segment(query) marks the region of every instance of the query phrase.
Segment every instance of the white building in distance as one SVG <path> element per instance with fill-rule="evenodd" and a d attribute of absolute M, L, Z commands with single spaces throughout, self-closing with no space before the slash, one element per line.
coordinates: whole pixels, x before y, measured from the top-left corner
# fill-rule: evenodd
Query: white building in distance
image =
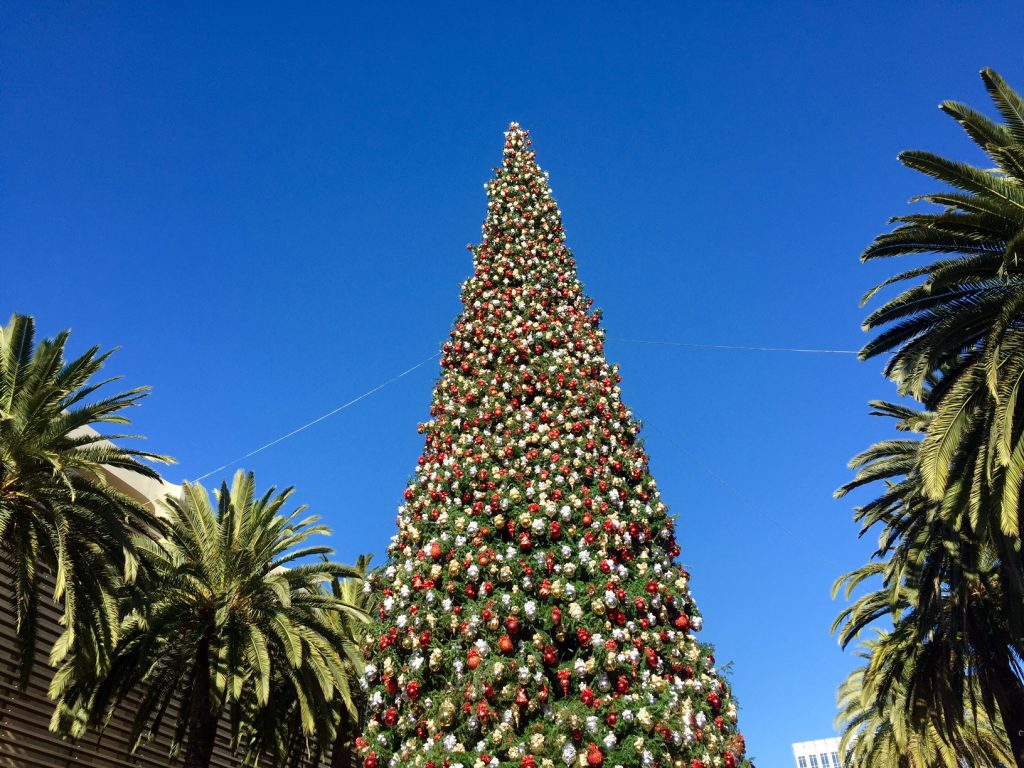
<path fill-rule="evenodd" d="M 839 758 L 839 738 L 832 738 L 809 741 L 792 744 L 794 759 L 796 768 L 842 768 Z"/>

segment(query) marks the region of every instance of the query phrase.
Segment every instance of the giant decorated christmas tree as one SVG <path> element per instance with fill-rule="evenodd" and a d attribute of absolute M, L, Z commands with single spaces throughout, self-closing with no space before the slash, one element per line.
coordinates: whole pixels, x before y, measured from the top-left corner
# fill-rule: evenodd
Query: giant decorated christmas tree
<path fill-rule="evenodd" d="M 537 166 L 528 133 L 513 123 L 507 133 L 502 166 L 486 187 L 489 203 L 481 244 L 472 248 L 475 272 L 462 287 L 463 310 L 445 344 L 429 422 L 419 425 L 426 443 L 399 510 L 386 568 L 377 577 L 383 600 L 368 639 L 368 721 L 358 746 L 365 768 L 416 766 L 420 768 L 559 768 L 569 766 L 724 768 L 748 765 L 731 690 L 716 669 L 712 649 L 695 638 L 703 623 L 688 589 L 689 574 L 673 560 L 679 555 L 673 524 L 650 473 L 637 422 L 621 400 L 617 367 L 605 361 L 600 316 L 583 292 L 545 173 Z"/>

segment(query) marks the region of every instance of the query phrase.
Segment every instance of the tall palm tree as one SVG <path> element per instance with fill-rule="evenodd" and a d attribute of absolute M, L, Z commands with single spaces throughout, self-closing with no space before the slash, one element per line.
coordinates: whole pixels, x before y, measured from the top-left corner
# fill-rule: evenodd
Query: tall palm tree
<path fill-rule="evenodd" d="M 882 585 L 857 599 L 841 613 L 833 626 L 844 647 L 876 621 L 887 618 L 894 623 L 893 631 L 871 646 L 871 659 L 865 673 L 873 679 L 870 689 L 876 699 L 877 715 L 905 725 L 918 738 L 933 744 L 930 731 L 936 729 L 945 743 L 959 749 L 965 729 L 980 710 L 989 720 L 1005 722 L 1017 764 L 1024 766 L 1024 688 L 1018 663 L 1024 644 L 1007 620 L 998 558 L 989 543 L 979 539 L 966 520 L 971 512 L 954 491 L 941 502 L 929 498 L 922 486 L 919 455 L 927 438 L 882 441 L 850 462 L 858 471 L 853 481 L 837 491 L 839 497 L 865 484 L 884 483 L 883 494 L 857 509 L 856 518 L 863 524 L 862 533 L 879 526 L 879 546 L 873 561 L 839 578 L 836 591 L 845 585 L 847 598 L 856 587 L 879 577 Z M 875 403 L 874 414 L 895 417 L 900 430 L 927 434 L 936 415 L 893 404 Z"/>
<path fill-rule="evenodd" d="M 360 579 L 333 579 L 330 589 L 335 598 L 360 610 L 363 616 L 343 613 L 337 614 L 338 632 L 345 639 L 346 667 L 349 674 L 349 684 L 342 701 L 335 706 L 338 723 L 337 733 L 331 749 L 331 768 L 351 768 L 356 765 L 355 739 L 361 733 L 366 702 L 360 682 L 364 669 L 362 646 L 365 629 L 361 616 L 369 617 L 379 604 L 379 592 L 371 588 L 369 567 L 372 555 L 360 555 L 354 567 Z"/>
<path fill-rule="evenodd" d="M 903 393 L 921 400 L 935 415 L 919 455 L 922 486 L 928 497 L 940 502 L 952 494 L 965 498 L 970 506 L 969 524 L 983 539 L 991 537 L 999 553 L 1008 600 L 1017 606 L 1024 602 L 1024 572 L 1019 545 L 1024 526 L 1019 507 L 1024 476 L 1024 296 L 1024 100 L 993 71 L 985 68 L 980 75 L 1003 121 L 996 122 L 961 103 L 946 101 L 940 108 L 956 120 L 985 155 L 985 167 L 977 167 L 918 150 L 901 153 L 900 159 L 906 166 L 947 184 L 950 188 L 913 199 L 940 206 L 941 210 L 894 217 L 897 228 L 876 238 L 861 256 L 864 261 L 910 254 L 936 254 L 940 258 L 889 278 L 866 294 L 865 302 L 883 288 L 899 284 L 901 291 L 867 316 L 865 330 L 881 331 L 861 350 L 862 359 L 888 353 L 885 371 Z"/>
<path fill-rule="evenodd" d="M 928 710 L 908 701 L 907 688 L 900 679 L 887 686 L 884 694 L 879 687 L 880 678 L 889 672 L 878 660 L 887 658 L 888 654 L 884 647 L 890 640 L 890 634 L 881 632 L 876 639 L 865 642 L 859 654 L 868 664 L 853 671 L 840 687 L 838 697 L 840 711 L 835 721 L 843 733 L 840 742 L 843 766 L 851 768 L 983 768 L 1012 762 L 1007 735 L 998 720 L 992 721 L 985 712 L 971 703 L 981 694 L 978 690 L 970 690 L 962 703 L 966 719 L 950 740 Z"/>
<path fill-rule="evenodd" d="M 377 593 L 369 588 L 368 574 L 371 555 L 360 555 L 353 567 L 355 576 L 344 578 L 335 577 L 321 588 L 338 604 L 339 610 L 324 612 L 324 620 L 331 625 L 347 673 L 332 702 L 332 706 L 317 712 L 318 719 L 312 739 L 302 728 L 298 703 L 294 692 L 286 685 L 278 684 L 276 693 L 271 697 L 271 706 L 263 707 L 247 718 L 242 738 L 246 763 L 254 765 L 266 755 L 272 764 L 297 768 L 303 765 L 319 765 L 326 754 L 331 756 L 330 768 L 342 768 L 355 765 L 354 740 L 359 733 L 365 704 L 360 684 L 364 663 L 361 642 L 365 627 L 378 600 Z"/>
<path fill-rule="evenodd" d="M 7 325 L 0 328 L 0 560 L 11 572 L 20 655 L 21 684 L 25 684 L 36 654 L 38 609 L 44 574 L 53 579 L 52 599 L 62 604 L 64 631 L 51 651 L 51 662 L 59 662 L 72 647 L 91 647 L 90 656 L 99 658 L 114 638 L 118 618 L 111 595 L 120 579 L 132 579 L 137 565 L 132 533 L 155 523 L 147 509 L 112 486 L 103 468 L 111 467 L 155 479 L 158 473 L 139 460 L 169 461 L 166 457 L 123 447 L 116 442 L 132 435 L 99 435 L 93 425 L 130 423 L 124 410 L 139 403 L 147 394 L 147 387 L 93 397 L 115 378 L 96 380 L 111 353 L 94 347 L 73 360 L 65 360 L 68 330 L 35 344 L 33 318 L 14 314 Z"/>
<path fill-rule="evenodd" d="M 323 711 L 329 711 L 336 691 L 346 685 L 346 669 L 339 650 L 342 640 L 325 614 L 344 608 L 321 589 L 332 578 L 356 575 L 351 568 L 314 559 L 332 553 L 331 547 L 306 545 L 311 536 L 328 532 L 314 517 L 302 517 L 306 507 L 283 511 L 293 489 L 277 493 L 273 487 L 257 499 L 253 474 L 240 472 L 217 493 L 215 509 L 202 485 L 185 483 L 180 499 L 167 499 L 167 520 L 160 525 L 160 537 L 138 543 L 148 569 L 134 591 L 132 609 L 123 619 L 108 670 L 97 679 L 79 678 L 73 664 L 67 664 L 55 676 L 50 693 L 59 700 L 52 724 L 55 730 L 79 735 L 83 727 L 100 725 L 107 713 L 133 691 L 141 693 L 133 728 L 135 742 L 159 730 L 171 704 L 182 704 L 173 720 L 172 754 L 184 747 L 184 768 L 207 768 L 222 717 L 237 740 L 244 718 L 265 707 L 282 691 L 295 698 L 300 727 L 311 736 Z"/>

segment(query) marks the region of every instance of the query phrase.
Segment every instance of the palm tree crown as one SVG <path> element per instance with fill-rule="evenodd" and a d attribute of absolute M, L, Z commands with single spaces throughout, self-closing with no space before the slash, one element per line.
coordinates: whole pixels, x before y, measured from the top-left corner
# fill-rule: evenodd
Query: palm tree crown
<path fill-rule="evenodd" d="M 918 150 L 900 154 L 902 163 L 953 188 L 915 198 L 942 207 L 941 211 L 895 217 L 897 228 L 876 238 L 861 257 L 865 260 L 910 254 L 939 253 L 942 258 L 891 277 L 867 293 L 865 301 L 887 285 L 914 283 L 871 313 L 864 323 L 866 330 L 882 330 L 861 352 L 863 359 L 890 352 L 885 371 L 904 393 L 919 398 L 936 414 L 921 450 L 921 468 L 924 491 L 933 499 L 944 499 L 951 491 L 966 504 L 980 527 L 992 526 L 1006 536 L 1020 537 L 1022 523 L 1018 509 L 1024 466 L 1022 404 L 1024 400 L 1024 164 L 1024 101 L 994 71 L 987 69 L 980 74 L 1005 123 L 996 123 L 965 105 L 947 100 L 940 107 L 957 121 L 984 152 L 991 167 L 983 169 Z"/>
<path fill-rule="evenodd" d="M 61 697 L 53 725 L 56 730 L 78 733 L 83 726 L 99 724 L 110 707 L 117 706 L 132 689 L 142 691 L 134 726 L 136 739 L 158 730 L 172 703 L 183 703 L 174 720 L 173 750 L 186 743 L 185 767 L 204 768 L 208 766 L 219 719 L 226 718 L 237 741 L 244 718 L 251 718 L 285 689 L 295 698 L 300 726 L 309 735 L 319 721 L 318 712 L 329 710 L 336 691 L 346 684 L 346 668 L 340 652 L 341 640 L 326 613 L 346 609 L 321 589 L 333 577 L 354 575 L 351 568 L 319 561 L 297 565 L 296 561 L 332 553 L 328 546 L 306 546 L 309 537 L 328 532 L 314 517 L 302 517 L 305 507 L 283 511 L 292 490 L 275 493 L 274 487 L 257 499 L 253 474 L 237 472 L 230 487 L 222 485 L 213 507 L 203 486 L 185 483 L 180 499 L 167 499 L 168 519 L 160 525 L 161 537 L 138 542 L 150 575 L 140 579 L 132 610 L 124 618 L 109 669 L 99 680 L 79 679 L 73 665 L 67 664 L 54 679 L 51 694 Z"/>
<path fill-rule="evenodd" d="M 114 379 L 94 380 L 111 353 L 101 353 L 96 346 L 72 361 L 64 360 L 68 331 L 35 344 L 33 318 L 14 314 L 6 327 L 0 327 L 0 560 L 12 573 L 23 685 L 36 653 L 37 612 L 44 574 L 54 581 L 53 599 L 62 603 L 64 632 L 51 651 L 51 661 L 60 661 L 71 647 L 90 645 L 94 657 L 112 642 L 117 619 L 110 592 L 120 578 L 132 578 L 136 567 L 132 533 L 154 523 L 152 513 L 108 483 L 105 468 L 111 467 L 152 478 L 159 476 L 139 459 L 167 461 L 163 456 L 122 447 L 115 442 L 130 435 L 99 435 L 92 425 L 129 423 L 123 412 L 146 396 L 147 388 L 141 387 L 97 399 L 92 396 Z"/>

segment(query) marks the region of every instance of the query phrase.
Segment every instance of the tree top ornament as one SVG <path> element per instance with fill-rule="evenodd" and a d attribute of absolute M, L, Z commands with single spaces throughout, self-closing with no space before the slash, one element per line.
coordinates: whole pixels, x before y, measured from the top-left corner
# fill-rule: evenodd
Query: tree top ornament
<path fill-rule="evenodd" d="M 591 766 L 663 768 L 734 768 L 748 765 L 731 689 L 716 668 L 712 649 L 695 638 L 703 622 L 689 591 L 689 574 L 674 561 L 680 552 L 673 524 L 650 473 L 638 423 L 620 399 L 618 368 L 605 360 L 600 315 L 583 292 L 546 175 L 537 165 L 528 132 L 513 122 L 506 133 L 502 164 L 486 187 L 488 202 L 481 244 L 472 247 L 474 273 L 462 286 L 463 309 L 445 343 L 428 422 L 418 425 L 426 441 L 400 507 L 386 565 L 367 586 L 381 591 L 380 609 L 367 635 L 364 686 L 368 704 L 366 725 L 356 745 L 365 768 L 566 768 Z"/>

